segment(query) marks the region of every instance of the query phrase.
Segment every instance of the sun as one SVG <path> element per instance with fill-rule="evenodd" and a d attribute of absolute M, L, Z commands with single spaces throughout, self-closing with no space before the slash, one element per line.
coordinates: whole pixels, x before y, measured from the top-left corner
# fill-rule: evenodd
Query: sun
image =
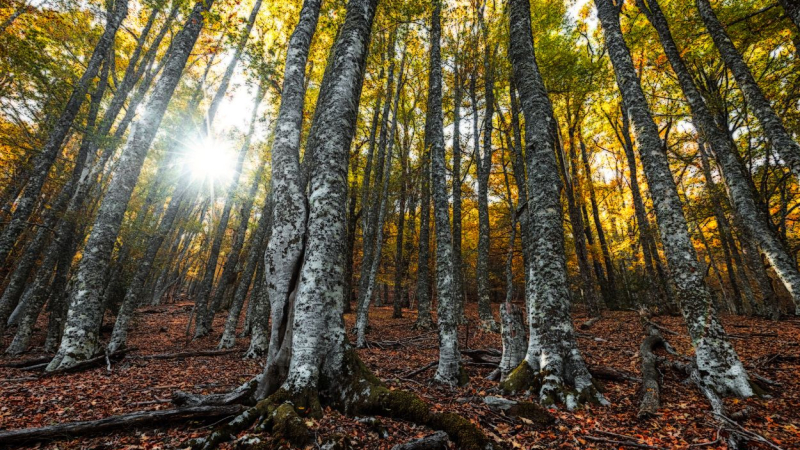
<path fill-rule="evenodd" d="M 234 174 L 234 158 L 227 146 L 221 141 L 211 138 L 206 138 L 192 144 L 187 150 L 186 155 L 186 163 L 192 178 L 199 181 L 211 181 L 219 183 L 226 183 L 230 181 Z"/>

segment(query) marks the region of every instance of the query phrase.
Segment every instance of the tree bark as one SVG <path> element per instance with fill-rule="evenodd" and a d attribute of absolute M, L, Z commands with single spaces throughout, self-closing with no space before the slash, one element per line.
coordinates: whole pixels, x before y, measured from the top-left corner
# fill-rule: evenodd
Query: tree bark
<path fill-rule="evenodd" d="M 430 152 L 426 147 L 420 157 L 420 222 L 417 279 L 416 290 L 418 317 L 414 326 L 419 329 L 430 329 L 433 325 L 431 310 L 430 256 L 430 210 L 431 196 L 430 191 L 431 175 Z"/>
<path fill-rule="evenodd" d="M 321 0 L 304 0 L 297 25 L 290 38 L 284 71 L 284 78 L 272 152 L 272 225 L 265 255 L 265 292 L 270 302 L 271 329 L 268 354 L 264 375 L 256 393 L 256 398 L 262 398 L 277 390 L 286 369 L 281 355 L 288 351 L 290 343 L 286 335 L 292 324 L 288 323 L 291 293 L 296 289 L 304 251 L 308 206 L 300 169 L 299 154 L 305 94 L 305 73 L 310 44 L 317 27 Z"/>
<path fill-rule="evenodd" d="M 184 27 L 174 40 L 174 51 L 171 55 L 148 103 L 145 114 L 137 121 L 124 150 L 115 175 L 102 202 L 91 233 L 85 247 L 84 255 L 77 267 L 74 277 L 74 285 L 70 292 L 69 309 L 64 332 L 59 350 L 46 370 L 51 371 L 67 368 L 83 360 L 91 358 L 98 346 L 98 336 L 103 311 L 100 296 L 112 251 L 131 195 L 145 158 L 188 59 L 204 23 L 203 16 L 212 5 L 214 0 L 206 0 L 196 3 Z"/>
<path fill-rule="evenodd" d="M 747 397 L 753 395 L 746 372 L 735 350 L 728 340 L 714 308 L 711 294 L 703 279 L 703 273 L 690 238 L 680 199 L 659 134 L 658 128 L 653 120 L 620 27 L 619 10 L 610 0 L 595 0 L 605 37 L 605 42 L 613 65 L 625 108 L 636 127 L 640 154 L 655 208 L 657 221 L 673 281 L 680 299 L 682 312 L 695 348 L 697 364 L 703 374 L 704 383 L 718 393 Z"/>
<path fill-rule="evenodd" d="M 441 0 L 434 0 L 431 18 L 430 39 L 431 46 L 429 68 L 428 104 L 425 125 L 425 147 L 431 155 L 432 190 L 436 231 L 437 312 L 439 335 L 439 362 L 434 380 L 443 383 L 462 385 L 466 382 L 466 374 L 461 367 L 458 346 L 458 306 L 455 302 L 454 285 L 452 234 L 451 230 L 446 179 L 445 150 L 443 124 L 442 101 L 441 25 Z"/>
<path fill-rule="evenodd" d="M 529 379 L 514 386 L 516 381 L 533 371 L 541 373 L 545 376 L 539 392 L 540 399 L 547 405 L 562 400 L 569 409 L 576 408 L 581 398 L 605 401 L 593 388 L 592 379 L 579 352 L 569 310 L 570 296 L 567 287 L 567 273 L 560 196 L 561 183 L 555 155 L 556 149 L 554 115 L 535 57 L 531 27 L 529 0 L 512 0 L 509 5 L 510 59 L 525 119 L 526 161 L 528 170 L 529 232 L 533 247 L 530 281 L 532 286 L 525 288 L 529 319 L 529 341 L 525 359 L 509 376 L 506 386 L 510 390 L 522 390 L 531 385 Z M 572 385 L 574 389 L 564 389 L 566 384 Z"/>

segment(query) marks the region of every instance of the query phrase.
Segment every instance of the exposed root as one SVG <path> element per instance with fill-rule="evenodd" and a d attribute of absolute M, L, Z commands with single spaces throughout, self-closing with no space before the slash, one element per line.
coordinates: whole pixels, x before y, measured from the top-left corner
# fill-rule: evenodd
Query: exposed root
<path fill-rule="evenodd" d="M 258 423 L 258 431 L 271 431 L 275 437 L 296 446 L 301 446 L 307 443 L 310 435 L 301 417 L 322 417 L 321 393 L 326 403 L 346 414 L 357 415 L 377 415 L 409 421 L 443 431 L 456 443 L 459 449 L 470 450 L 482 450 L 496 448 L 475 424 L 457 414 L 432 412 L 428 404 L 411 392 L 387 388 L 363 363 L 353 350 L 348 350 L 345 354 L 340 378 L 336 380 L 321 380 L 321 391 L 311 389 L 293 393 L 281 389 L 244 412 L 226 425 L 218 428 L 207 438 L 188 442 L 192 448 L 208 450 L 216 448 L 220 443 L 233 439 L 239 433 Z"/>
<path fill-rule="evenodd" d="M 547 372 L 537 372 L 528 364 L 527 360 L 523 360 L 508 376 L 499 386 L 505 393 L 510 394 L 526 392 L 538 392 L 541 405 L 550 406 L 560 403 L 564 403 L 568 409 L 572 410 L 583 404 L 589 403 L 598 404 L 608 404 L 600 392 L 602 388 L 593 380 L 585 386 L 578 386 L 571 388 L 565 384 L 561 377 Z"/>

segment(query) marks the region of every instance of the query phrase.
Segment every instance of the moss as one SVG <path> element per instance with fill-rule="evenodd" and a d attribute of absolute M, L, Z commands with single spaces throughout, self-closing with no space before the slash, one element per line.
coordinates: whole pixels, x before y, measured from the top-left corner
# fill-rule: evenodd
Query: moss
<path fill-rule="evenodd" d="M 521 417 L 529 420 L 540 426 L 545 426 L 553 424 L 555 422 L 555 418 L 543 407 L 535 403 L 529 402 L 519 402 L 508 410 L 509 415 Z"/>
<path fill-rule="evenodd" d="M 758 398 L 769 398 L 769 393 L 766 387 L 757 381 L 757 380 L 751 379 L 749 381 L 750 386 L 754 393 Z"/>
<path fill-rule="evenodd" d="M 430 412 L 429 406 L 416 395 L 410 392 L 401 390 L 390 390 L 381 386 L 373 386 L 365 412 L 422 423 L 426 421 Z"/>
<path fill-rule="evenodd" d="M 309 443 L 311 439 L 311 435 L 303 420 L 300 418 L 292 405 L 288 403 L 284 403 L 275 409 L 272 415 L 273 429 L 276 438 L 284 439 L 295 446 L 301 447 Z"/>
<path fill-rule="evenodd" d="M 431 414 L 428 421 L 428 425 L 434 429 L 445 431 L 451 440 L 455 442 L 458 448 L 464 450 L 483 450 L 487 448 L 491 448 L 491 444 L 484 434 L 477 426 L 465 418 L 457 414 L 447 412 Z"/>
<path fill-rule="evenodd" d="M 528 363 L 524 359 L 506 378 L 500 385 L 500 388 L 506 393 L 511 394 L 525 391 L 533 386 L 537 379 L 537 375 Z"/>
<path fill-rule="evenodd" d="M 465 369 L 463 365 L 461 365 L 459 369 L 459 373 L 458 384 L 460 386 L 464 386 L 469 383 L 469 375 L 467 371 Z"/>

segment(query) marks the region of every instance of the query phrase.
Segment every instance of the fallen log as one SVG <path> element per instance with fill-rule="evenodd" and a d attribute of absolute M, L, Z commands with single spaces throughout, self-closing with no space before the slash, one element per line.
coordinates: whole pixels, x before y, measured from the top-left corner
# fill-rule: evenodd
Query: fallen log
<path fill-rule="evenodd" d="M 410 441 L 404 444 L 395 445 L 391 450 L 440 450 L 446 448 L 448 441 L 448 435 L 442 431 L 438 431 L 428 436 Z"/>
<path fill-rule="evenodd" d="M 491 409 L 497 411 L 501 411 L 506 415 L 510 417 L 520 417 L 526 419 L 536 425 L 541 426 L 551 425 L 555 422 L 555 418 L 543 407 L 537 403 L 529 402 L 520 402 L 500 397 L 492 396 L 488 396 L 483 399 L 485 404 Z"/>
<path fill-rule="evenodd" d="M 148 425 L 160 425 L 166 422 L 172 422 L 200 418 L 205 419 L 216 418 L 238 414 L 246 408 L 241 405 L 230 405 L 228 406 L 204 406 L 152 411 L 142 411 L 104 418 L 99 420 L 65 423 L 46 427 L 11 430 L 0 432 L 0 446 L 39 441 L 49 441 L 74 436 L 93 434 L 122 428 L 126 429 Z"/>
<path fill-rule="evenodd" d="M 131 359 L 143 359 L 147 360 L 160 359 L 183 359 L 193 357 L 212 357 L 230 354 L 239 351 L 238 349 L 228 349 L 226 350 L 205 350 L 184 352 L 146 355 L 132 355 Z"/>
<path fill-rule="evenodd" d="M 660 404 L 660 382 L 659 378 L 660 374 L 657 368 L 657 359 L 654 352 L 657 348 L 665 346 L 665 341 L 656 329 L 654 334 L 649 335 L 642 343 L 640 347 L 640 353 L 642 361 L 642 375 L 641 396 L 640 405 L 637 417 L 641 419 L 651 417 L 657 414 Z"/>

